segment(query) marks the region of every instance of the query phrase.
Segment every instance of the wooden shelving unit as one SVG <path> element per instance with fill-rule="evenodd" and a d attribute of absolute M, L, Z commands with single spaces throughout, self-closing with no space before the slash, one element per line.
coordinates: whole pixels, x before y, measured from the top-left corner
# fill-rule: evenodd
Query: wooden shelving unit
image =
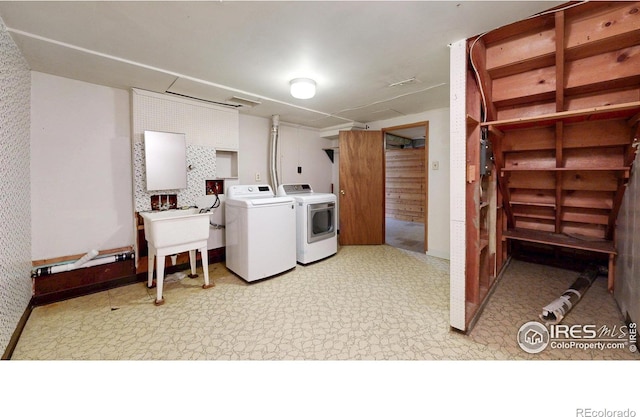
<path fill-rule="evenodd" d="M 466 132 L 467 130 L 467 158 L 466 213 L 467 219 L 477 219 L 467 223 L 466 278 L 466 309 L 467 325 L 479 310 L 495 280 L 496 274 L 496 241 L 495 236 L 492 232 L 496 227 L 496 207 L 495 168 L 490 161 L 485 171 L 482 166 L 481 127 L 480 90 L 473 80 L 473 76 L 470 72 L 467 77 L 468 83 Z"/>
<path fill-rule="evenodd" d="M 512 24 L 468 40 L 468 50 L 473 78 L 467 82 L 468 179 L 476 185 L 467 188 L 467 247 L 467 289 L 481 286 L 492 275 L 483 270 L 483 252 L 493 239 L 497 240 L 495 265 L 498 272 L 509 257 L 529 251 L 528 256 L 542 247 L 557 260 L 584 252 L 593 259 L 601 259 L 609 268 L 609 290 L 613 290 L 616 249 L 614 244 L 616 221 L 635 155 L 632 144 L 640 135 L 640 2 L 593 2 L 569 4 L 536 17 Z M 475 153 L 483 134 L 488 138 L 493 148 L 494 166 L 487 186 L 481 184 L 475 171 L 478 163 Z M 478 190 L 491 194 L 491 183 L 495 186 L 496 205 L 479 206 Z M 484 210 L 496 215 L 496 222 L 488 222 L 488 235 L 475 231 L 476 225 L 486 224 Z M 467 306 L 482 303 L 482 291 L 467 291 Z M 468 308 L 467 322 L 475 311 Z"/>

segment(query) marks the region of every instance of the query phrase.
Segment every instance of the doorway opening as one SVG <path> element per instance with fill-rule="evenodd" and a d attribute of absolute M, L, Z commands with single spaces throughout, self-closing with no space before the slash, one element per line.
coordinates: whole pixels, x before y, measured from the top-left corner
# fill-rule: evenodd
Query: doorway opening
<path fill-rule="evenodd" d="M 428 249 L 428 143 L 429 122 L 425 121 L 417 123 L 386 128 L 382 130 L 384 136 L 385 150 L 385 243 L 392 246 L 416 252 L 426 253 Z"/>

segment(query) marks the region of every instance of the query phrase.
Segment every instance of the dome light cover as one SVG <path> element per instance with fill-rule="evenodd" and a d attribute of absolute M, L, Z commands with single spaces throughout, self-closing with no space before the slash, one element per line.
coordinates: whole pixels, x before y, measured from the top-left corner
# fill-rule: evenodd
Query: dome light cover
<path fill-rule="evenodd" d="M 291 94 L 294 98 L 303 99 L 308 99 L 314 97 L 316 90 L 316 85 L 315 81 L 307 78 L 297 78 L 290 81 L 290 90 Z"/>

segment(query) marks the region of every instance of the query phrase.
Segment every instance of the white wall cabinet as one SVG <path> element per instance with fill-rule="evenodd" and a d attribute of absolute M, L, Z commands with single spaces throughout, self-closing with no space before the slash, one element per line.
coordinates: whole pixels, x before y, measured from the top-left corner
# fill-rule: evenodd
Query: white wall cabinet
<path fill-rule="evenodd" d="M 239 115 L 237 110 L 233 109 L 219 108 L 214 108 L 214 145 L 217 150 L 232 151 L 238 151 L 239 147 Z"/>

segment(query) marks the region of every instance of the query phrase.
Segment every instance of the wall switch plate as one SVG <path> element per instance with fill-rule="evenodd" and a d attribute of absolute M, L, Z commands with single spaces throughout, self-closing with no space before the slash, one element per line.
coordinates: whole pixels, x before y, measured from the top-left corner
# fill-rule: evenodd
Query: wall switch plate
<path fill-rule="evenodd" d="M 438 170 L 439 168 L 439 161 L 432 161 L 431 166 L 432 166 L 432 170 Z"/>
<path fill-rule="evenodd" d="M 261 181 L 261 176 L 259 172 L 256 172 L 255 175 L 255 181 L 257 182 Z"/>

